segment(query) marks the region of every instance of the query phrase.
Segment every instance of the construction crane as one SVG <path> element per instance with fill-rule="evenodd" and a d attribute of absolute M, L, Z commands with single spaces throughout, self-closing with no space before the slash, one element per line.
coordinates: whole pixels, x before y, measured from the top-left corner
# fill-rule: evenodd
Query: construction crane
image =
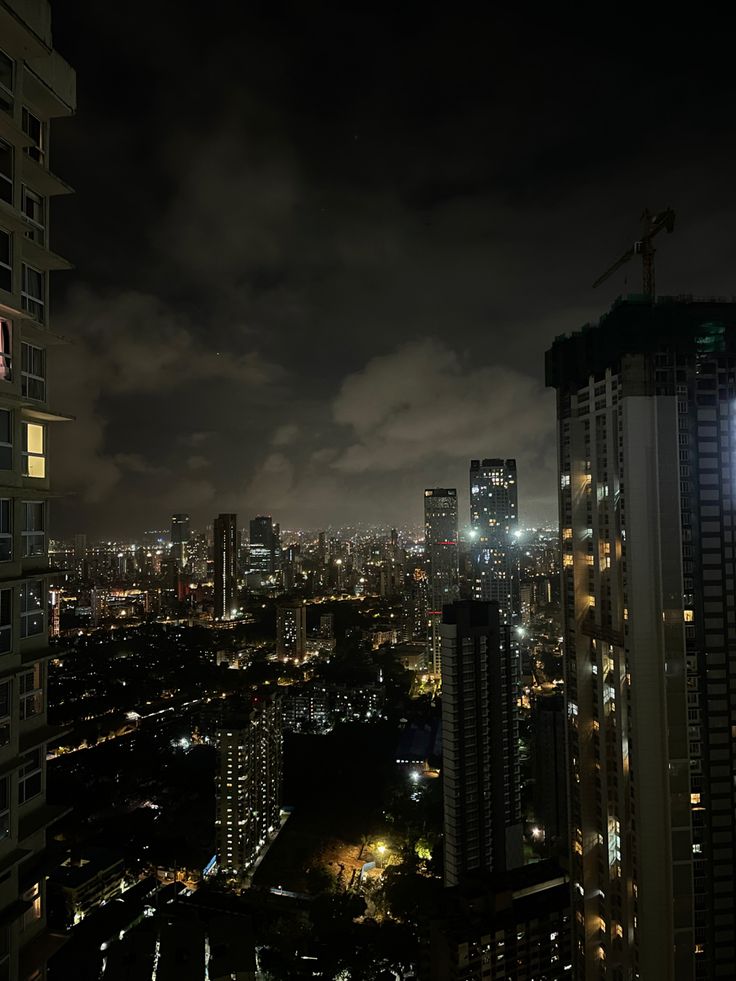
<path fill-rule="evenodd" d="M 593 288 L 597 287 L 610 277 L 615 271 L 636 255 L 641 255 L 643 264 L 643 293 L 651 297 L 655 294 L 654 248 L 651 240 L 664 228 L 669 234 L 674 230 L 675 213 L 670 207 L 659 213 L 653 214 L 646 208 L 641 217 L 642 229 L 641 238 L 617 260 L 614 264 L 593 283 Z"/>

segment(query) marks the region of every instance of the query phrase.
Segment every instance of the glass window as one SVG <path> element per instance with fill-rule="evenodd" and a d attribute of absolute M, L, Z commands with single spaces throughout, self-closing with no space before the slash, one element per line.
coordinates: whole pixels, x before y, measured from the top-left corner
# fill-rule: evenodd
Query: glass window
<path fill-rule="evenodd" d="M 22 435 L 23 475 L 38 478 L 45 478 L 45 427 L 40 424 L 23 422 L 22 427 Z"/>
<path fill-rule="evenodd" d="M 19 677 L 20 722 L 41 714 L 43 710 L 43 668 L 41 662 L 37 662 L 32 670 L 22 673 Z"/>
<path fill-rule="evenodd" d="M 40 748 L 34 750 L 21 759 L 18 774 L 18 801 L 22 804 L 41 793 L 42 777 L 42 760 Z"/>
<path fill-rule="evenodd" d="M 13 96 L 14 84 L 14 61 L 4 52 L 0 50 L 0 107 L 4 110 L 12 113 L 14 102 Z"/>
<path fill-rule="evenodd" d="M 12 379 L 12 327 L 11 322 L 4 319 L 0 319 L 0 381 L 5 381 L 10 382 Z"/>
<path fill-rule="evenodd" d="M 33 159 L 40 163 L 43 163 L 45 151 L 45 128 L 43 122 L 30 111 L 27 107 L 23 107 L 22 112 L 22 128 L 24 133 L 33 141 L 33 145 L 25 148 L 25 153 Z"/>
<path fill-rule="evenodd" d="M 30 580 L 21 584 L 20 591 L 20 603 L 21 637 L 23 638 L 42 633 L 44 626 L 44 610 L 45 598 L 42 580 Z"/>
<path fill-rule="evenodd" d="M 10 784 L 9 777 L 0 778 L 0 841 L 8 837 L 10 830 Z"/>
<path fill-rule="evenodd" d="M 21 267 L 21 305 L 36 321 L 44 322 L 45 306 L 45 282 L 44 273 L 23 263 Z"/>
<path fill-rule="evenodd" d="M 0 200 L 12 205 L 13 201 L 13 150 L 11 145 L 0 139 Z"/>
<path fill-rule="evenodd" d="M 46 211 L 45 198 L 23 185 L 21 199 L 21 205 L 22 211 L 31 227 L 26 233 L 26 237 L 41 245 L 45 245 L 45 215 Z"/>
<path fill-rule="evenodd" d="M 12 684 L 10 680 L 0 682 L 0 747 L 3 747 L 9 743 L 10 737 Z M 0 812 L 3 809 L 0 801 Z M 0 830 L 0 839 L 2 838 L 1 829 Z"/>
<path fill-rule="evenodd" d="M 8 292 L 12 291 L 12 246 L 10 233 L 4 230 L 0 229 L 0 288 Z"/>
<path fill-rule="evenodd" d="M 35 501 L 30 502 L 23 502 L 23 527 L 22 531 L 23 551 L 23 557 L 43 555 L 45 551 L 45 502 Z"/>
<path fill-rule="evenodd" d="M 12 559 L 12 503 L 10 499 L 6 499 L 0 498 L 0 562 L 8 561 Z"/>
<path fill-rule="evenodd" d="M 21 364 L 21 381 L 22 393 L 24 397 L 44 402 L 46 398 L 45 379 L 45 349 L 26 343 L 22 343 L 21 350 L 22 359 Z"/>
<path fill-rule="evenodd" d="M 0 409 L 0 470 L 11 470 L 13 466 L 12 439 L 12 410 Z"/>
<path fill-rule="evenodd" d="M 40 883 L 38 882 L 31 886 L 28 890 L 24 891 L 21 896 L 22 900 L 26 902 L 30 901 L 32 905 L 23 914 L 20 926 L 21 933 L 30 928 L 42 918 L 42 900 L 41 896 Z M 36 975 L 40 981 L 41 975 Z"/>
<path fill-rule="evenodd" d="M 12 589 L 7 588 L 0 590 L 0 654 L 9 652 L 12 647 Z"/>

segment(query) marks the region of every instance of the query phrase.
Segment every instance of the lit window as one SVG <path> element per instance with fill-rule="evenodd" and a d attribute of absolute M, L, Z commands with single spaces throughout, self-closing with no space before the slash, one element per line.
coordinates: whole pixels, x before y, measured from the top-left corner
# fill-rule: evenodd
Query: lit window
<path fill-rule="evenodd" d="M 23 462 L 23 475 L 38 478 L 45 478 L 45 426 L 35 423 L 24 423 L 22 428 L 23 442 L 22 446 Z"/>
<path fill-rule="evenodd" d="M 701 796 L 699 792 L 697 793 L 691 793 L 691 804 L 695 805 L 696 804 L 700 804 L 701 800 Z"/>
<path fill-rule="evenodd" d="M 683 617 L 685 622 L 694 622 L 694 610 L 683 610 Z"/>
<path fill-rule="evenodd" d="M 21 346 L 21 393 L 23 397 L 39 401 L 45 401 L 46 397 L 45 382 L 46 378 L 45 363 L 45 349 L 24 342 Z"/>
<path fill-rule="evenodd" d="M 23 263 L 21 267 L 21 305 L 37 322 L 43 322 L 45 315 L 45 278 L 43 272 Z"/>
<path fill-rule="evenodd" d="M 0 319 L 0 381 L 5 381 L 10 382 L 12 379 L 12 327 L 10 322 L 4 319 Z"/>
<path fill-rule="evenodd" d="M 20 930 L 22 932 L 30 927 L 40 919 L 42 915 L 40 887 L 40 883 L 37 882 L 24 892 L 21 897 L 23 901 L 31 903 L 31 906 L 24 913 L 21 922 Z"/>
<path fill-rule="evenodd" d="M 13 151 L 11 146 L 4 141 L 0 140 L 0 199 L 12 205 L 13 201 Z"/>

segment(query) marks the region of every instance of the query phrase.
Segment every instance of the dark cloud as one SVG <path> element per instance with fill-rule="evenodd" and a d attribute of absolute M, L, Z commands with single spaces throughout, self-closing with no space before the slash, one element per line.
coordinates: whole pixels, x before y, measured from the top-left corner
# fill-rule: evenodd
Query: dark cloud
<path fill-rule="evenodd" d="M 364 520 L 395 522 L 418 520 L 424 485 L 449 484 L 464 489 L 471 456 L 517 456 L 523 517 L 533 522 L 555 515 L 554 400 L 543 388 L 543 352 L 554 337 L 598 316 L 618 292 L 639 289 L 634 263 L 597 293 L 589 284 L 635 237 L 640 209 L 671 204 L 679 211 L 677 233 L 660 241 L 657 276 L 661 292 L 736 293 L 734 137 L 721 121 L 729 117 L 734 88 L 725 28 L 670 19 L 665 28 L 640 13 L 635 34 L 625 20 L 589 37 L 581 20 L 482 6 L 460 11 L 434 4 L 367 10 L 335 5 L 209 5 L 206 19 L 180 17 L 180 6 L 132 2 L 113 15 L 107 5 L 83 0 L 55 10 L 57 44 L 79 70 L 79 115 L 56 128 L 54 168 L 78 188 L 77 196 L 55 202 L 53 247 L 76 262 L 76 272 L 59 276 L 56 327 L 74 341 L 56 357 L 52 398 L 79 421 L 59 429 L 53 450 L 56 485 L 69 493 L 55 512 L 58 530 L 129 534 L 166 521 L 168 511 L 190 510 L 200 525 L 219 510 L 270 511 L 288 525 Z"/>

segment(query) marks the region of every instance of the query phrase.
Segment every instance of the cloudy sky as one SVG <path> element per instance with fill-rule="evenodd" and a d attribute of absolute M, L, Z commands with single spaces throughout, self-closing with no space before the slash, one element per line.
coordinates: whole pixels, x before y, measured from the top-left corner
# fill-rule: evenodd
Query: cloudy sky
<path fill-rule="evenodd" d="M 534 21 L 528 8 L 494 13 L 495 4 L 210 3 L 193 8 L 174 2 L 72 0 L 55 6 L 55 44 L 78 71 L 78 115 L 55 125 L 51 167 L 76 187 L 77 195 L 54 202 L 51 245 L 76 265 L 53 281 L 55 326 L 75 342 L 55 356 L 53 405 L 77 416 L 77 424 L 60 427 L 53 446 L 57 532 L 123 536 L 166 525 L 171 511 L 188 511 L 201 527 L 220 511 L 237 511 L 242 520 L 265 510 L 290 528 L 351 522 L 415 523 L 420 517 L 424 486 L 458 486 L 464 495 L 471 456 L 517 456 L 522 519 L 534 524 L 555 515 L 554 397 L 544 389 L 543 353 L 554 337 L 597 317 L 619 293 L 639 290 L 640 268 L 632 263 L 595 292 L 589 284 L 635 239 L 641 210 L 673 206 L 678 217 L 675 234 L 658 239 L 657 285 L 660 293 L 736 294 L 734 83 L 729 25 L 719 21 L 710 35 L 692 21 L 647 24 L 640 9 L 634 21 L 611 10 L 609 25 L 566 22 L 558 7 Z"/>

